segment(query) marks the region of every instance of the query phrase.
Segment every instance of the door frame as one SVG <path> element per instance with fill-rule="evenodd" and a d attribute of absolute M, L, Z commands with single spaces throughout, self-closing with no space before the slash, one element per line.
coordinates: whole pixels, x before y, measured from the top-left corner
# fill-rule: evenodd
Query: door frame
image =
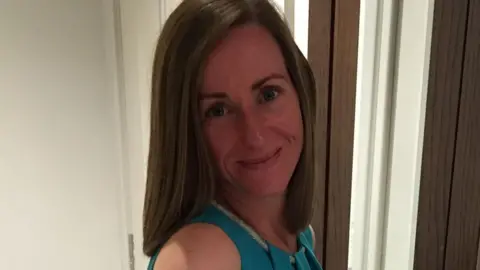
<path fill-rule="evenodd" d="M 120 169 L 118 183 L 120 197 L 117 203 L 120 218 L 119 223 L 121 227 L 121 235 L 118 236 L 120 244 L 118 250 L 120 254 L 122 270 L 132 270 L 133 250 L 133 243 L 131 238 L 134 234 L 132 228 L 132 215 L 130 187 L 130 160 L 128 150 L 129 143 L 126 136 L 128 131 L 126 120 L 127 115 L 125 98 L 125 75 L 123 67 L 121 25 L 119 14 L 120 10 L 120 5 L 119 0 L 104 0 L 103 5 L 104 35 L 105 53 L 107 68 L 110 72 L 109 77 L 111 80 L 113 91 L 112 97 L 114 106 L 115 126 L 120 135 L 117 144 L 118 150 L 120 157 L 118 161 L 120 165 Z"/>
<path fill-rule="evenodd" d="M 403 0 L 398 2 L 399 11 L 395 75 L 393 84 L 391 130 L 390 159 L 388 168 L 385 218 L 384 255 L 382 269 L 402 270 L 413 269 L 420 179 L 424 136 L 425 116 L 429 74 L 431 43 L 433 21 L 434 1 Z"/>
<path fill-rule="evenodd" d="M 369 2 L 369 9 L 362 14 L 368 17 L 361 20 L 360 55 L 361 59 L 358 64 L 358 101 L 359 118 L 355 138 L 356 142 L 354 166 L 355 188 L 355 208 L 351 215 L 355 218 L 354 228 L 360 231 L 355 231 L 352 246 L 352 268 L 366 270 L 395 269 L 413 269 L 413 250 L 416 219 L 421 152 L 423 143 L 423 132 L 428 67 L 430 51 L 430 39 L 433 14 L 433 1 L 399 0 L 373 1 L 362 1 L 362 3 Z M 308 54 L 315 72 L 324 85 L 320 86 L 322 97 L 327 100 L 325 81 L 328 77 L 330 65 L 327 60 L 330 53 L 329 32 L 332 28 L 331 21 L 331 11 L 333 1 L 315 1 L 318 11 L 309 17 L 315 18 L 316 34 L 310 34 L 310 43 L 324 45 L 317 47 L 315 54 Z M 328 258 L 324 249 L 331 249 L 325 239 L 332 232 L 324 229 L 324 224 L 328 224 L 328 211 L 323 200 L 321 215 L 314 220 L 315 225 L 323 234 L 316 239 L 324 246 L 316 248 L 320 255 Z M 321 180 L 320 194 L 325 194 L 329 179 L 327 173 Z M 327 153 L 321 161 L 323 173 L 328 170 Z M 336 260 L 345 262 L 345 246 L 337 251 L 343 253 Z M 326 140 L 329 133 L 325 130 L 320 133 L 320 141 Z M 345 241 L 347 233 L 345 229 L 341 229 L 344 238 L 339 241 Z M 332 141 L 328 141 L 322 147 L 330 146 Z M 346 208 L 337 205 L 340 212 Z M 413 19 L 404 14 L 414 14 Z M 322 121 L 327 121 L 328 117 L 322 116 Z M 320 115 L 329 111 L 324 108 Z M 347 269 L 344 264 L 339 269 Z M 339 17 L 341 13 L 333 13 Z"/>
<path fill-rule="evenodd" d="M 109 47 L 115 48 L 117 71 L 118 109 L 121 115 L 120 126 L 122 133 L 122 141 L 121 145 L 123 156 L 123 179 L 122 186 L 124 197 L 122 205 L 126 212 L 125 217 L 127 225 L 127 234 L 120 236 L 127 242 L 128 250 L 124 257 L 128 259 L 128 264 L 125 269 L 147 269 L 149 258 L 144 255 L 142 247 L 143 239 L 143 206 L 146 183 L 146 169 L 149 139 L 150 82 L 152 63 L 156 43 L 161 29 L 163 9 L 166 1 L 162 0 L 107 0 L 113 11 L 114 41 L 109 42 Z"/>

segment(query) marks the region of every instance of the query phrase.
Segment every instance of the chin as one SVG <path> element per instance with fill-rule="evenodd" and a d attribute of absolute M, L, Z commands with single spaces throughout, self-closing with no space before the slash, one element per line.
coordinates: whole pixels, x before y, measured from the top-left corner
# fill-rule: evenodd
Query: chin
<path fill-rule="evenodd" d="M 227 163 L 228 165 L 224 167 L 223 173 L 228 176 L 229 182 L 238 190 L 255 197 L 267 197 L 284 195 L 288 188 L 292 176 L 301 153 L 288 148 L 280 148 L 279 153 L 263 163 L 253 165 L 240 163 L 235 160 L 234 162 Z"/>
<path fill-rule="evenodd" d="M 255 197 L 264 197 L 283 196 L 286 192 L 290 181 L 290 177 L 271 176 L 262 178 L 252 177 L 247 177 L 241 178 L 242 180 L 237 182 L 237 185 L 246 193 Z"/>

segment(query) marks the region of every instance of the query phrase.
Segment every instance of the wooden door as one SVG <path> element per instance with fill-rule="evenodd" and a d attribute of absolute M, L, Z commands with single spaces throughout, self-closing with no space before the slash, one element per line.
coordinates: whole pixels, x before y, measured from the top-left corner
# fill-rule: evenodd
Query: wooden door
<path fill-rule="evenodd" d="M 436 0 L 433 29 L 430 72 L 426 117 L 417 231 L 414 270 L 449 269 L 475 270 L 480 268 L 480 252 L 479 248 L 480 228 L 480 106 L 480 53 L 480 0 Z"/>
<path fill-rule="evenodd" d="M 316 252 L 318 257 L 325 269 L 334 270 L 346 270 L 348 266 L 348 257 L 352 169 L 356 87 L 357 57 L 360 0 L 310 0 L 309 29 L 309 45 L 308 56 L 316 78 L 317 84 L 319 108 L 319 126 L 318 135 L 320 156 L 317 195 L 317 210 L 312 225 L 316 233 Z"/>

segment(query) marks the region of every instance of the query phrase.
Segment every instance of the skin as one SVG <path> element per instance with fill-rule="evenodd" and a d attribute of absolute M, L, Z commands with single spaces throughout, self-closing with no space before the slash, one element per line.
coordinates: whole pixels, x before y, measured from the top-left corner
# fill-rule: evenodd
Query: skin
<path fill-rule="evenodd" d="M 290 180 L 298 161 L 303 145 L 303 124 L 297 94 L 288 74 L 280 48 L 268 31 L 259 26 L 251 24 L 233 29 L 209 57 L 205 71 L 203 87 L 200 91 L 200 113 L 205 137 L 211 149 L 222 176 L 219 180 L 220 194 L 219 201 L 247 222 L 267 241 L 288 252 L 296 251 L 296 236 L 289 233 L 284 224 L 283 215 L 284 196 Z M 162 269 L 240 269 L 240 257 L 234 244 L 223 231 L 213 225 L 201 224 L 193 224 L 185 227 L 175 234 L 161 251 L 155 266 L 162 265 Z"/>

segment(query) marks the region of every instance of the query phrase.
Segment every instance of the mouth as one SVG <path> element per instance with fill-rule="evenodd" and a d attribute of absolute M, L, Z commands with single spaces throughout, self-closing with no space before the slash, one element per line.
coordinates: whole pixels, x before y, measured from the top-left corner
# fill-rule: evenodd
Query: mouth
<path fill-rule="evenodd" d="M 257 169 L 261 167 L 268 167 L 268 165 L 273 165 L 279 156 L 281 152 L 282 148 L 279 148 L 262 157 L 238 161 L 239 164 L 246 168 L 251 169 Z"/>

